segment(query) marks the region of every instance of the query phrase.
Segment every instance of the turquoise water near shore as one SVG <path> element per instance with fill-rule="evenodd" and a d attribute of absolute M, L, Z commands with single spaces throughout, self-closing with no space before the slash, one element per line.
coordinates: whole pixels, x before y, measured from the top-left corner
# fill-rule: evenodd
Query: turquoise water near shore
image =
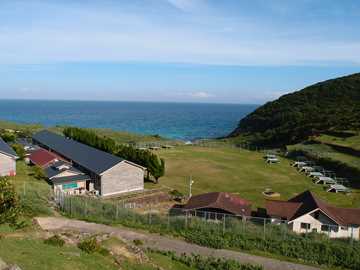
<path fill-rule="evenodd" d="M 152 135 L 156 134 L 173 139 L 190 140 L 201 138 L 212 138 L 224 136 L 231 132 L 237 125 L 239 120 L 252 111 L 259 105 L 227 104 L 180 103 L 131 102 L 63 101 L 25 100 L 0 100 L 0 119 L 22 123 L 39 123 L 46 126 L 65 125 L 73 125 L 81 127 L 106 128 Z"/>

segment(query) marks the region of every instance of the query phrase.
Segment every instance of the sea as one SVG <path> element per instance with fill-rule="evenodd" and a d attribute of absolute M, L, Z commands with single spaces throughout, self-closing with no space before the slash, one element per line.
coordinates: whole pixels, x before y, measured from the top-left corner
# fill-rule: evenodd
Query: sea
<path fill-rule="evenodd" d="M 141 134 L 158 135 L 168 138 L 189 141 L 200 139 L 215 138 L 225 136 L 235 129 L 238 124 L 239 120 L 258 107 L 258 105 L 246 104 L 220 104 L 186 103 L 144 102 L 80 101 L 59 101 L 37 100 L 0 100 L 0 120 L 6 120 L 21 123 L 38 123 L 47 127 L 59 125 L 69 125 L 81 127 L 102 128 L 107 128 L 115 130 L 132 132 Z"/>

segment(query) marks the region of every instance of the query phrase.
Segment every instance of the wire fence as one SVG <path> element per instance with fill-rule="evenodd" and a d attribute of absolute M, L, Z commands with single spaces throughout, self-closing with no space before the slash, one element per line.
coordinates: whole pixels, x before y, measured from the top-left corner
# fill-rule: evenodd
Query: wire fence
<path fill-rule="evenodd" d="M 195 230 L 200 227 L 206 230 L 215 230 L 222 233 L 233 233 L 234 235 L 245 234 L 249 236 L 260 237 L 264 239 L 272 238 L 277 239 L 296 239 L 301 234 L 310 238 L 324 238 L 328 240 L 339 236 L 351 243 L 359 238 L 359 233 L 358 229 L 351 227 L 342 227 L 331 224 L 323 224 L 311 225 L 307 223 L 295 224 L 289 225 L 287 221 L 278 219 L 249 216 L 238 216 L 225 213 L 218 213 L 207 211 L 185 211 L 181 208 L 173 208 L 168 211 L 160 212 L 158 207 L 153 204 L 139 204 L 132 202 L 121 201 L 117 202 L 113 201 L 105 201 L 98 199 L 80 196 L 70 196 L 58 191 L 55 195 L 55 200 L 61 210 L 68 216 L 106 224 L 115 223 L 136 227 L 151 229 L 155 229 L 158 231 L 168 231 Z"/>

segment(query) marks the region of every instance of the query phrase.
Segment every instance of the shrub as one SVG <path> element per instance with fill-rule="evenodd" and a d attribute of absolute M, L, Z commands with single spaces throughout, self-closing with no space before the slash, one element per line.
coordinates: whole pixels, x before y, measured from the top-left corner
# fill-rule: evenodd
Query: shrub
<path fill-rule="evenodd" d="M 98 251 L 98 253 L 104 256 L 109 256 L 110 255 L 110 251 L 107 249 L 103 247 L 100 247 Z"/>
<path fill-rule="evenodd" d="M 44 243 L 49 245 L 61 247 L 65 244 L 65 242 L 59 235 L 55 235 L 53 236 L 48 238 L 44 240 Z"/>
<path fill-rule="evenodd" d="M 17 144 L 15 143 L 11 145 L 14 150 L 19 158 L 20 160 L 24 159 L 24 158 L 26 154 L 24 147 L 20 144 Z"/>
<path fill-rule="evenodd" d="M 19 199 L 12 184 L 10 182 L 7 177 L 0 177 L 0 224 L 4 223 L 8 223 L 12 225 L 16 224 L 17 219 L 20 213 Z"/>
<path fill-rule="evenodd" d="M 95 237 L 90 237 L 78 243 L 78 248 L 85 252 L 90 254 L 91 253 L 98 252 L 100 249 L 101 248 Z"/>
<path fill-rule="evenodd" d="M 139 239 L 134 239 L 133 241 L 134 245 L 138 246 L 142 246 L 143 245 L 143 241 Z"/>
<path fill-rule="evenodd" d="M 150 252 L 158 253 L 170 257 L 174 261 L 179 262 L 189 267 L 200 270 L 263 270 L 262 266 L 246 264 L 242 264 L 237 261 L 231 259 L 227 259 L 210 257 L 206 257 L 198 255 L 193 255 L 189 256 L 185 254 L 178 256 L 173 252 L 166 252 L 154 250 L 150 250 Z"/>
<path fill-rule="evenodd" d="M 34 166 L 33 169 L 33 174 L 36 179 L 41 180 L 45 180 L 46 178 L 46 176 L 43 169 L 42 168 L 38 166 Z"/>

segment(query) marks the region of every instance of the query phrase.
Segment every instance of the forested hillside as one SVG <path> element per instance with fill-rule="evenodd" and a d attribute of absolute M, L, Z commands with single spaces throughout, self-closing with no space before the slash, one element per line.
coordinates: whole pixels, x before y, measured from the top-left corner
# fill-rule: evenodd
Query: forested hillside
<path fill-rule="evenodd" d="M 235 129 L 228 137 L 235 137 L 240 135 L 249 137 L 252 143 L 264 145 L 282 145 L 299 142 L 313 135 L 331 130 L 360 130 L 360 73 L 330 80 L 315 84 L 304 89 L 290 94 L 285 95 L 274 101 L 265 104 L 241 120 L 236 130 Z"/>

